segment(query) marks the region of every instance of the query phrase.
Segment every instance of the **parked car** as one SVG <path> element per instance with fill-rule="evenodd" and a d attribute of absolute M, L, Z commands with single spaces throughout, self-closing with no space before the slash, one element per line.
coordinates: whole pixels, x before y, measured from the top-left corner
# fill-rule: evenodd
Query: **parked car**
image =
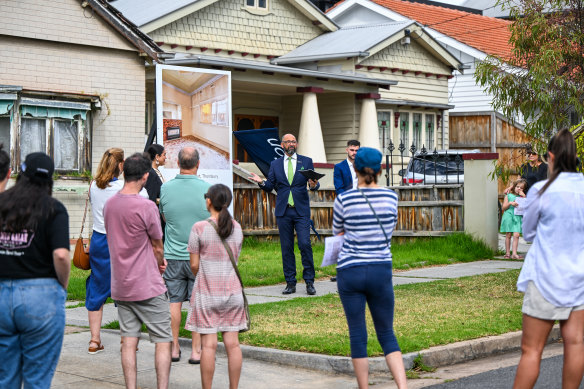
<path fill-rule="evenodd" d="M 398 173 L 402 178 L 402 185 L 429 184 L 464 183 L 464 164 L 462 160 L 462 154 L 475 153 L 481 153 L 480 149 L 472 150 L 441 150 L 437 151 L 437 159 L 433 152 L 423 155 L 418 151 L 410 160 L 406 169 L 401 169 Z M 458 164 L 457 162 L 457 156 L 460 156 Z"/>

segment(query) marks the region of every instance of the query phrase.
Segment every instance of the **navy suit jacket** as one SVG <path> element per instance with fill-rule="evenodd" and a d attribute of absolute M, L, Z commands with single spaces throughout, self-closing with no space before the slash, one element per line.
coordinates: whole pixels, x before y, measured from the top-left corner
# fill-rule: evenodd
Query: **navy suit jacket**
<path fill-rule="evenodd" d="M 297 154 L 297 163 L 295 172 L 292 183 L 290 184 L 284 170 L 284 157 L 278 158 L 271 163 L 267 178 L 264 184 L 261 188 L 270 193 L 274 188 L 277 193 L 275 212 L 276 217 L 284 216 L 288 202 L 289 193 L 292 192 L 295 207 L 299 215 L 303 216 L 310 217 L 310 211 L 309 198 L 307 188 L 308 180 L 298 171 L 303 170 L 314 169 L 313 163 L 311 158 L 303 156 Z M 314 190 L 319 188 L 320 184 L 318 182 Z"/>
<path fill-rule="evenodd" d="M 334 166 L 334 183 L 336 194 L 338 195 L 344 192 L 353 188 L 353 180 L 350 169 L 349 165 L 346 159 L 339 163 Z"/>

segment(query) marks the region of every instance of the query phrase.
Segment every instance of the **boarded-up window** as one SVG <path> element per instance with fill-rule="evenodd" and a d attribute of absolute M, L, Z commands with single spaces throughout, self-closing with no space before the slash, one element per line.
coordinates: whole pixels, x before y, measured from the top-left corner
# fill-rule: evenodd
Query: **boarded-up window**
<path fill-rule="evenodd" d="M 54 120 L 54 157 L 55 169 L 60 170 L 78 170 L 78 136 L 79 132 L 78 128 L 79 122 L 71 120 Z"/>

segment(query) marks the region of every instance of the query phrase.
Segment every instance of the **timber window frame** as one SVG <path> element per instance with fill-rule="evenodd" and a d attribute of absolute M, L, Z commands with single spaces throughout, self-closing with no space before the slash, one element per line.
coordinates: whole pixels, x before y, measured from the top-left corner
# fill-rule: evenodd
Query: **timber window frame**
<path fill-rule="evenodd" d="M 7 99 L 8 94 L 0 94 L 0 119 L 3 123 L 0 130 L 4 130 L 1 139 L 4 141 L 8 140 L 5 150 L 9 152 L 12 167 L 14 172 L 20 172 L 20 167 L 27 154 L 39 151 L 44 152 L 52 158 L 55 164 L 55 172 L 62 174 L 81 173 L 88 169 L 90 165 L 90 141 L 92 109 L 92 102 L 90 97 L 85 96 L 80 100 L 69 100 L 49 93 L 42 95 L 35 93 L 31 96 L 20 92 L 11 95 L 11 101 Z M 6 134 L 6 118 L 8 118 L 8 134 Z"/>
<path fill-rule="evenodd" d="M 269 14 L 269 0 L 244 0 L 244 6 L 243 8 L 247 11 L 255 15 L 259 15 L 261 16 Z"/>

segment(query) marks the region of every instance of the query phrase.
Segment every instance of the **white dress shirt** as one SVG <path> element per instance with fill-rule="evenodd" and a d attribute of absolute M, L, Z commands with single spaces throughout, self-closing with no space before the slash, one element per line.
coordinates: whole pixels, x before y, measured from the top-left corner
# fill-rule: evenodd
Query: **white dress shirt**
<path fill-rule="evenodd" d="M 358 180 L 353 163 L 347 158 L 347 163 L 348 163 L 352 178 L 353 184 L 353 185 L 352 189 L 356 189 L 358 185 Z"/>
<path fill-rule="evenodd" d="M 297 158 L 297 154 L 295 153 L 290 157 L 288 155 L 284 155 L 284 171 L 286 175 L 287 179 L 288 177 L 288 158 L 290 158 L 292 159 L 292 166 L 294 174 L 296 170 Z"/>
<path fill-rule="evenodd" d="M 540 197 L 538 193 L 547 180 L 538 182 L 529 190 L 527 198 L 528 204 L 523 219 L 523 235 L 526 241 L 534 241 L 528 252 L 517 282 L 517 290 L 525 292 L 529 281 L 533 281 L 544 298 L 557 307 L 574 307 L 584 304 L 584 176 L 580 173 L 561 173 Z"/>

